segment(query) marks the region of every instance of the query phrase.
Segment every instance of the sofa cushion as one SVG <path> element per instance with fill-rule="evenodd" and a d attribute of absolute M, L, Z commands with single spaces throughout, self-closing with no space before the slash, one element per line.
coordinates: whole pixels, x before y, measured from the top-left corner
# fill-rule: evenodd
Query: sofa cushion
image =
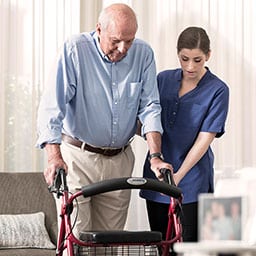
<path fill-rule="evenodd" d="M 56 256 L 56 252 L 55 250 L 43 249 L 36 249 L 27 248 L 23 249 L 0 249 L 0 256 Z"/>
<path fill-rule="evenodd" d="M 45 227 L 45 216 L 43 212 L 37 212 L 39 213 L 27 214 L 16 214 L 0 215 L 0 248 L 33 248 L 50 249 L 54 249 L 55 245 L 51 242 L 49 236 Z"/>
<path fill-rule="evenodd" d="M 0 172 L 0 214 L 28 214 L 38 212 L 44 212 L 45 216 L 45 225 L 50 237 L 51 241 L 56 245 L 58 229 L 57 228 L 57 214 L 55 201 L 53 195 L 49 191 L 42 172 Z"/>

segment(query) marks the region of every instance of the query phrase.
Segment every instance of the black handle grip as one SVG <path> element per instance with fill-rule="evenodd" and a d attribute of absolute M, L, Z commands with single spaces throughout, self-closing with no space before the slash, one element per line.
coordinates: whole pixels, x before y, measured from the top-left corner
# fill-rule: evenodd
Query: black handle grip
<path fill-rule="evenodd" d="M 175 181 L 174 183 L 173 175 L 171 171 L 171 170 L 165 168 L 161 168 L 163 169 L 160 169 L 161 174 L 163 175 L 164 181 L 168 184 L 175 186 L 176 186 Z"/>
<path fill-rule="evenodd" d="M 68 189 L 66 179 L 66 173 L 64 169 L 62 168 L 57 168 L 55 178 L 53 184 L 49 187 L 49 191 L 52 193 L 57 193 L 57 197 L 61 196 L 63 191 Z"/>

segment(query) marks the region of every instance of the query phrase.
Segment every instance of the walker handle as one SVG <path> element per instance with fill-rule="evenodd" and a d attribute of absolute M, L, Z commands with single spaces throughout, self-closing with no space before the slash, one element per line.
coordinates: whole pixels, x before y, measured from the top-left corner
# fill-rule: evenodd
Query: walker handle
<path fill-rule="evenodd" d="M 54 181 L 52 185 L 48 187 L 48 188 L 51 193 L 55 193 L 57 194 L 57 198 L 59 198 L 64 190 L 68 190 L 66 179 L 66 174 L 64 169 L 60 168 L 59 167 L 56 171 L 56 173 Z"/>
<path fill-rule="evenodd" d="M 168 184 L 175 186 L 176 186 L 175 182 L 174 181 L 172 171 L 166 168 L 162 168 L 161 170 L 160 168 L 160 173 L 163 175 L 164 181 Z"/>
<path fill-rule="evenodd" d="M 181 195 L 181 189 L 177 187 L 155 179 L 136 177 L 126 177 L 122 178 L 115 178 L 98 182 L 85 186 L 81 188 L 83 196 L 86 197 L 92 196 L 98 194 L 117 190 L 130 189 L 142 189 L 156 191 L 175 198 L 179 198 Z"/>

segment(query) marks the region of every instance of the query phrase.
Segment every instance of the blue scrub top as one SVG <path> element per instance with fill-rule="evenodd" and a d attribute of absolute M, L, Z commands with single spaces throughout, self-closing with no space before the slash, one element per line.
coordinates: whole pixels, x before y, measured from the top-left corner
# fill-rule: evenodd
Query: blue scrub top
<path fill-rule="evenodd" d="M 178 170 L 197 137 L 200 132 L 210 132 L 217 133 L 216 137 L 223 135 L 228 110 L 229 92 L 227 85 L 216 76 L 207 68 L 207 71 L 198 84 L 196 88 L 181 97 L 178 95 L 182 77 L 182 69 L 168 70 L 164 71 L 158 74 L 158 84 L 162 109 L 161 118 L 162 124 L 164 131 L 162 138 L 162 152 L 166 162 L 171 163 L 174 168 L 174 172 Z M 206 153 L 200 160 L 186 175 L 178 185 L 181 189 L 183 194 L 183 203 L 188 203 L 197 202 L 199 193 L 212 193 L 214 189 L 214 172 L 213 168 L 214 162 L 214 156 L 210 146 Z M 164 203 L 170 203 L 170 198 L 157 192 L 142 190 L 139 196 L 154 201 Z M 146 157 L 144 165 L 144 177 L 156 178 L 153 172 L 150 168 L 150 164 Z"/>

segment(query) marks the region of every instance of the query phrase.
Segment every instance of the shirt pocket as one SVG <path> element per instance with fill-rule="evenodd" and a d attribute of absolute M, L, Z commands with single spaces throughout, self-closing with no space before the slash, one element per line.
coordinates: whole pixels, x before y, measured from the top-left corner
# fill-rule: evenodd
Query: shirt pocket
<path fill-rule="evenodd" d="M 127 85 L 127 107 L 130 108 L 136 108 L 138 106 L 140 98 L 142 85 L 142 82 L 132 82 Z"/>

